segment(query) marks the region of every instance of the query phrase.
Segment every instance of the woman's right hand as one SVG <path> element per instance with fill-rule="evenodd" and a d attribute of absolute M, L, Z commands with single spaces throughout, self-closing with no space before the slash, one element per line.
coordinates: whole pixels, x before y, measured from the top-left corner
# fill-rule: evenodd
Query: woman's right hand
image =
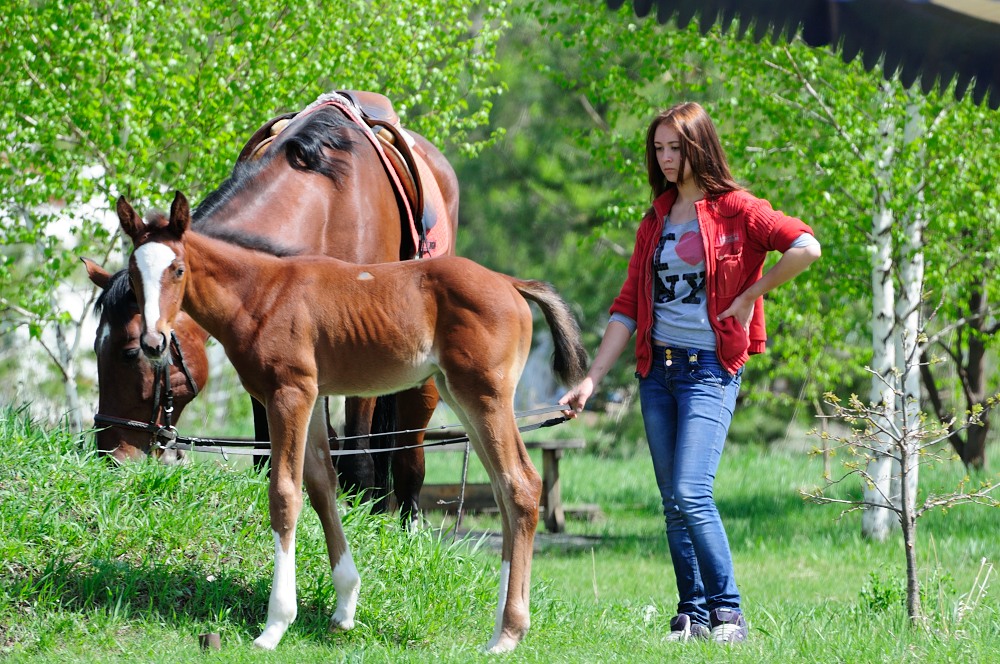
<path fill-rule="evenodd" d="M 595 387 L 593 379 L 588 375 L 577 385 L 564 395 L 558 402 L 561 405 L 567 405 L 571 408 L 563 411 L 566 417 L 571 419 L 576 418 L 579 413 L 583 410 L 587 401 L 593 393 Z"/>

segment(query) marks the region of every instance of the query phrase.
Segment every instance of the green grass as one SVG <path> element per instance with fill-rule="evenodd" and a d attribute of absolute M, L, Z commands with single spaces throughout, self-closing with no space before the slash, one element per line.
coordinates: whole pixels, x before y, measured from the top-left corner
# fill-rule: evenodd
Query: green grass
<path fill-rule="evenodd" d="M 266 616 L 273 549 L 266 514 L 266 482 L 252 471 L 205 460 L 184 468 L 168 468 L 152 463 L 113 468 L 81 450 L 80 440 L 60 430 L 43 430 L 25 420 L 22 411 L 0 410 L 0 655 L 13 661 L 284 662 L 458 662 L 502 660 L 524 662 L 985 662 L 1000 659 L 1000 606 L 994 584 L 969 615 L 956 614 L 984 559 L 1000 561 L 997 509 L 966 506 L 919 520 L 920 560 L 931 630 L 908 628 L 902 603 L 903 561 L 899 537 L 880 545 L 861 539 L 859 516 L 804 502 L 797 491 L 820 480 L 820 463 L 805 454 L 735 446 L 726 449 L 717 482 L 717 497 L 729 534 L 753 639 L 735 650 L 694 643 L 679 647 L 662 641 L 676 601 L 659 504 L 648 458 L 603 459 L 568 451 L 561 466 L 565 503 L 598 503 L 604 516 L 593 522 L 569 520 L 568 530 L 580 539 L 569 543 L 540 534 L 533 570 L 532 630 L 513 656 L 489 658 L 478 651 L 491 634 L 499 563 L 496 551 L 429 528 L 413 536 L 401 530 L 393 519 L 369 515 L 364 505 L 349 504 L 341 511 L 363 582 L 356 630 L 347 634 L 330 635 L 325 628 L 335 600 L 318 522 L 312 511 L 304 510 L 298 534 L 299 617 L 273 654 L 251 648 Z M 429 454 L 429 481 L 458 481 L 462 455 Z M 923 490 L 951 491 L 964 473 L 953 467 L 924 472 Z M 200 652 L 198 633 L 221 632 L 222 652 Z M 496 527 L 494 518 L 472 517 L 464 524 L 475 531 Z"/>

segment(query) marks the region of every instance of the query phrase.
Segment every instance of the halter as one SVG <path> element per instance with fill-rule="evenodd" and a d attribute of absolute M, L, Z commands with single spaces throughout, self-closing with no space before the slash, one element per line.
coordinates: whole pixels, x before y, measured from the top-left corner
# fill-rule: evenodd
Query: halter
<path fill-rule="evenodd" d="M 94 416 L 94 422 L 116 427 L 149 432 L 151 436 L 150 441 L 153 448 L 161 450 L 168 450 L 176 447 L 178 434 L 172 422 L 174 392 L 171 383 L 170 368 L 174 363 L 174 357 L 195 397 L 200 391 L 184 361 L 182 350 L 173 330 L 170 331 L 170 362 L 154 366 L 153 407 L 149 423 L 97 413 Z M 158 424 L 161 412 L 164 424 Z"/>
<path fill-rule="evenodd" d="M 215 453 L 227 460 L 229 455 L 271 456 L 271 449 L 260 449 L 260 445 L 268 445 L 270 441 L 252 440 L 233 438 L 210 438 L 186 436 L 178 436 L 176 430 L 171 429 L 173 435 L 168 446 L 154 441 L 155 446 L 162 450 L 173 449 L 184 451 Z M 441 434 L 443 438 L 419 444 L 389 448 L 341 450 L 331 448 L 330 455 L 334 457 L 360 455 L 372 455 L 408 450 L 441 446 L 470 441 L 458 424 L 450 424 L 417 429 L 411 429 L 339 438 L 335 436 L 329 438 L 329 443 L 338 443 L 347 440 L 393 436 L 404 434 L 422 433 Z M 520 419 L 549 413 L 566 411 L 567 405 L 555 404 L 515 413 L 515 418 Z M 522 433 L 558 425 L 569 420 L 566 416 L 562 415 L 530 424 L 517 426 Z M 147 427 L 141 423 L 135 423 L 142 427 Z"/>

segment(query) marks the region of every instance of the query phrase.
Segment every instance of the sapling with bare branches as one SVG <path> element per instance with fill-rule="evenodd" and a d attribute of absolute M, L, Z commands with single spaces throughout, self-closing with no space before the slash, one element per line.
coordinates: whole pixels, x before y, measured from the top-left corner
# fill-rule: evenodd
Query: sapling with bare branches
<path fill-rule="evenodd" d="M 868 369 L 896 398 L 877 403 L 866 403 L 855 394 L 845 403 L 832 393 L 824 395 L 830 413 L 819 417 L 838 420 L 851 426 L 851 434 L 835 438 L 825 429 L 817 435 L 824 439 L 824 448 L 848 455 L 843 464 L 845 472 L 836 479 L 826 474 L 824 486 L 802 491 L 804 497 L 816 503 L 842 505 L 843 513 L 879 508 L 889 510 L 898 520 L 902 532 L 906 565 L 906 610 L 912 625 L 923 622 L 916 554 L 916 526 L 919 518 L 933 509 L 948 509 L 957 505 L 971 503 L 996 508 L 1000 507 L 998 484 L 991 480 L 973 481 L 967 474 L 952 493 L 940 495 L 927 493 L 918 505 L 915 484 L 908 480 L 920 467 L 957 461 L 957 455 L 948 447 L 948 437 L 955 432 L 982 425 L 982 419 L 1000 397 L 995 395 L 966 413 L 963 418 L 942 423 L 908 407 L 904 396 L 904 371 L 896 370 L 884 375 Z M 870 474 L 873 458 L 890 456 L 895 476 L 891 486 L 898 487 L 899 495 L 885 495 L 884 485 Z M 831 488 L 859 477 L 867 490 L 861 496 L 842 498 L 827 494 Z"/>

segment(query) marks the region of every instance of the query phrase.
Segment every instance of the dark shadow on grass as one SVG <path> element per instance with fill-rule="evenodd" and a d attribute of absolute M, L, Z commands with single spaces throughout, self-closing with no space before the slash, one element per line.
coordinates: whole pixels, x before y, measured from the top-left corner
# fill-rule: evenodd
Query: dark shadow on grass
<path fill-rule="evenodd" d="M 717 504 L 733 550 L 740 550 L 763 538 L 776 547 L 798 536 L 822 534 L 827 536 L 851 538 L 855 534 L 838 521 L 839 510 L 811 503 L 792 490 L 752 493 L 741 493 L 737 496 L 717 498 Z M 539 555 L 550 553 L 568 557 L 590 555 L 591 550 L 636 555 L 666 555 L 667 545 L 663 517 L 658 508 L 638 510 L 645 523 L 653 522 L 663 527 L 653 532 L 647 529 L 633 534 L 594 534 L 590 535 L 552 534 L 541 529 L 535 535 L 535 553 Z M 485 536 L 484 545 L 493 551 L 499 551 L 501 540 L 499 532 L 477 529 L 461 533 L 473 543 Z"/>
<path fill-rule="evenodd" d="M 838 519 L 840 511 L 834 507 L 820 505 L 809 502 L 796 492 L 785 491 L 769 493 L 742 494 L 738 497 L 717 499 L 717 504 L 733 550 L 740 550 L 745 543 L 763 540 L 777 546 L 799 536 L 827 535 L 835 537 L 852 535 Z"/>
<path fill-rule="evenodd" d="M 184 569 L 163 565 L 133 565 L 125 562 L 101 560 L 85 562 L 51 560 L 41 571 L 20 567 L 16 574 L 0 579 L 0 593 L 44 604 L 58 604 L 66 609 L 84 614 L 97 612 L 118 616 L 124 620 L 161 624 L 182 628 L 194 623 L 218 625 L 221 619 L 228 629 L 236 629 L 248 641 L 257 637 L 266 617 L 271 584 L 270 569 L 251 578 L 198 568 Z M 329 638 L 327 628 L 333 600 L 328 596 L 303 597 L 300 591 L 298 618 L 293 628 L 300 634 L 325 641 Z"/>
<path fill-rule="evenodd" d="M 666 537 L 657 535 L 578 535 L 566 533 L 554 533 L 540 532 L 535 535 L 534 549 L 535 555 L 543 555 L 547 553 L 554 553 L 568 557 L 590 555 L 590 550 L 643 555 L 666 551 Z M 463 531 L 459 537 L 465 537 L 470 546 L 474 546 L 482 539 L 482 546 L 498 554 L 501 550 L 502 538 L 500 532 L 486 531 Z"/>

